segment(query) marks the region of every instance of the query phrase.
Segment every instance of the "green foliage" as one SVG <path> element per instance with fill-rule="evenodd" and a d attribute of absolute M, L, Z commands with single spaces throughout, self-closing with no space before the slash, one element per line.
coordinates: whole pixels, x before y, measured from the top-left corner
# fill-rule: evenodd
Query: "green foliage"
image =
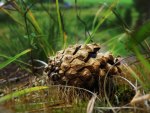
<path fill-rule="evenodd" d="M 150 21 L 146 21 L 141 27 L 136 30 L 133 36 L 134 40 L 134 42 L 139 43 L 143 42 L 144 40 L 150 36 L 150 29 L 149 31 L 150 27 Z"/>
<path fill-rule="evenodd" d="M 35 0 L 22 1 L 18 0 L 19 1 L 14 1 L 16 11 L 8 10 L 2 7 L 1 6 L 0 11 L 12 20 L 5 23 L 0 22 L 3 31 L 0 32 L 0 51 L 4 54 L 0 54 L 1 60 L 3 61 L 0 65 L 0 69 L 2 69 L 12 62 L 16 61 L 27 65 L 20 57 L 26 54 L 31 51 L 31 53 L 25 60 L 25 62 L 31 58 L 36 59 L 47 60 L 47 57 L 55 55 L 56 51 L 63 49 L 69 44 L 71 45 L 77 43 L 86 43 L 95 42 L 100 43 L 108 52 L 108 50 L 117 56 L 120 55 L 126 58 L 127 56 L 134 55 L 137 59 L 138 64 L 134 64 L 136 68 L 134 70 L 129 66 L 125 66 L 125 67 L 132 77 L 137 81 L 139 86 L 142 86 L 143 90 L 147 92 L 150 91 L 149 80 L 150 82 L 150 76 L 149 78 L 150 70 L 149 72 L 150 67 L 149 58 L 150 48 L 149 44 L 150 40 L 150 21 L 148 21 L 137 29 L 135 27 L 135 22 L 129 23 L 132 25 L 128 26 L 124 20 L 124 16 L 126 11 L 126 7 L 124 4 L 130 3 L 130 7 L 132 3 L 131 0 L 123 0 L 119 2 L 119 0 L 78 0 L 76 4 L 74 0 L 64 0 L 72 4 L 67 10 L 63 4 L 59 4 L 58 0 L 53 4 L 45 3 L 40 0 L 39 1 Z M 29 88 L 14 92 L 0 98 L 0 103 L 11 100 L 11 99 L 37 91 L 49 88 L 45 86 L 40 86 L 38 87 Z M 22 108 L 28 106 L 40 109 L 45 104 L 37 103 L 36 104 L 28 105 L 25 104 L 20 106 L 20 105 L 15 106 L 18 110 L 22 112 Z M 62 112 L 59 108 L 58 110 L 54 110 L 54 112 Z M 135 21 L 137 16 L 132 16 L 133 20 Z M 136 15 L 138 13 L 133 10 L 133 15 Z M 123 91 L 117 92 L 121 95 Z M 115 8 L 120 5 L 120 9 Z M 147 57 L 142 53 L 147 53 Z M 92 3 L 92 5 L 96 7 L 90 7 Z M 5 62 L 4 59 L 8 59 Z M 57 94 L 53 94 L 54 97 Z M 53 98 L 48 98 L 51 100 Z M 73 112 L 77 110 L 75 109 Z"/>
<path fill-rule="evenodd" d="M 99 28 L 102 24 L 109 16 L 110 15 L 112 14 L 112 10 L 115 6 L 116 8 L 116 6 L 118 2 L 118 0 L 117 0 L 113 2 L 105 13 L 104 17 L 101 19 L 99 21 L 95 28 L 93 29 L 92 30 L 91 36 L 89 36 L 85 42 L 85 43 L 89 43 L 91 39 L 91 37 L 93 37 Z M 94 21 L 94 23 L 95 23 L 95 22 Z"/>
<path fill-rule="evenodd" d="M 70 44 L 78 43 L 80 41 L 83 43 L 86 37 L 88 36 L 83 34 L 87 34 L 91 29 L 92 31 L 92 36 L 88 38 L 86 43 L 89 42 L 91 37 L 93 37 L 93 40 L 100 40 L 105 38 L 101 37 L 101 39 L 95 39 L 98 37 L 94 37 L 99 33 L 100 26 L 102 26 L 107 18 L 109 17 L 107 16 L 113 17 L 112 14 L 111 10 L 116 6 L 117 2 L 118 1 L 114 1 L 111 5 L 106 7 L 100 12 L 98 17 L 94 16 L 96 17 L 93 23 L 93 29 L 92 30 L 92 25 L 87 27 L 89 29 L 85 29 L 86 24 L 91 23 L 92 23 L 93 20 L 86 21 L 84 25 L 82 24 L 78 18 L 76 19 L 78 12 L 82 12 L 84 13 L 79 13 L 79 17 L 80 15 L 82 21 L 88 17 L 88 15 L 90 19 L 92 14 L 92 18 L 93 16 L 98 9 L 99 8 L 81 9 L 76 9 L 79 11 L 75 12 L 75 9 L 66 10 L 61 8 L 57 2 L 56 7 L 53 7 L 54 3 L 53 5 L 43 4 L 42 2 L 33 0 L 32 2 L 25 2 L 21 1 L 15 2 L 15 6 L 17 9 L 18 13 L 16 12 L 8 11 L 4 9 L 1 10 L 12 18 L 16 22 L 17 23 L 10 26 L 9 34 L 7 36 L 3 36 L 1 43 L 6 43 L 9 45 L 5 46 L 1 44 L 1 48 L 3 52 L 7 54 L 7 56 L 12 55 L 10 56 L 15 55 L 16 51 L 20 52 L 20 48 L 22 50 L 29 48 L 32 48 L 32 52 L 33 58 L 37 58 L 39 59 L 46 60 L 48 56 L 54 55 L 56 51 L 62 49 L 62 46 L 63 47 L 67 46 L 67 42 Z M 6 41 L 11 40 L 9 39 L 13 40 L 13 43 L 7 43 Z M 19 44 L 19 48 L 16 47 L 15 44 Z M 92 10 L 91 14 L 87 13 Z M 111 39 L 112 35 L 113 34 L 109 34 Z M 81 1 L 77 1 L 77 3 L 79 2 Z M 38 8 L 37 12 L 36 8 Z M 69 17 L 67 16 L 70 15 Z"/>
<path fill-rule="evenodd" d="M 4 96 L 0 98 L 0 103 L 7 101 L 16 97 L 19 97 L 26 94 L 36 91 L 45 89 L 49 88 L 46 86 L 36 86 L 38 87 L 34 87 L 28 88 L 18 91 L 12 93 Z"/>
<path fill-rule="evenodd" d="M 132 77 L 134 77 L 145 90 L 145 91 L 149 91 L 150 89 L 149 85 L 148 85 L 150 80 L 149 75 L 150 71 L 149 70 L 150 68 L 149 57 L 147 58 L 145 54 L 142 54 L 145 53 L 148 55 L 149 55 L 150 49 L 149 43 L 150 31 L 149 32 L 150 26 L 150 21 L 146 21 L 143 25 L 137 28 L 134 28 L 134 30 L 131 30 L 131 28 L 129 28 L 121 16 L 114 10 L 113 11 L 113 12 L 119 21 L 120 25 L 121 25 L 123 30 L 124 30 L 124 33 L 118 36 L 113 38 L 104 44 L 108 46 L 108 48 L 111 48 L 110 51 L 115 54 L 119 54 L 118 53 L 122 56 L 124 55 L 125 56 L 135 55 L 139 61 L 141 63 L 136 66 L 136 69 L 138 70 L 133 70 L 132 68 L 128 67 L 126 67 L 129 72 L 130 72 Z M 142 64 L 142 69 L 138 69 Z M 135 71 L 139 70 L 140 75 L 137 74 L 139 73 Z M 148 42 L 146 41 L 147 38 Z"/>
<path fill-rule="evenodd" d="M 138 59 L 142 65 L 142 69 L 140 71 L 142 76 L 141 79 L 142 83 L 143 81 L 142 85 L 145 90 L 145 91 L 149 91 L 150 89 L 149 83 L 150 79 L 149 75 L 150 71 L 149 68 L 150 70 L 150 66 L 149 59 L 146 59 L 144 56 L 144 54 L 143 56 L 135 46 L 134 49 L 136 55 Z"/>
<path fill-rule="evenodd" d="M 82 3 L 82 5 L 87 4 L 85 5 L 91 4 L 89 5 L 94 4 L 92 5 L 97 4 L 99 3 L 100 4 L 107 2 L 105 3 L 111 3 L 115 0 L 78 0 L 78 2 L 81 6 Z M 133 3 L 132 0 L 120 0 L 120 3 L 125 4 L 129 4 Z M 73 4 L 74 2 L 74 0 L 63 0 L 65 1 Z"/>
<path fill-rule="evenodd" d="M 16 60 L 18 58 L 25 54 L 26 54 L 32 50 L 29 49 L 27 50 L 26 50 L 20 53 L 15 56 L 10 58 L 4 62 L 3 61 L 0 65 L 0 69 L 4 68 L 5 67 L 9 64 Z M 0 54 L 0 56 L 1 56 L 1 55 Z"/>
<path fill-rule="evenodd" d="M 50 46 L 54 43 L 49 43 L 49 34 L 44 34 L 43 31 L 45 31 L 44 28 L 41 29 L 40 23 L 35 17 L 31 10 L 31 8 L 27 9 L 27 3 L 23 2 L 19 1 L 21 2 L 14 2 L 17 8 L 18 13 L 13 13 L 10 11 L 4 10 L 6 9 L 1 8 L 1 12 L 2 11 L 8 15 L 19 25 L 13 25 L 13 29 L 10 29 L 10 34 L 11 40 L 13 40 L 12 37 L 14 37 L 15 38 L 13 43 L 10 43 L 9 46 L 5 47 L 2 45 L 3 51 L 5 52 L 9 50 L 10 50 L 10 53 L 6 53 L 9 55 L 10 54 L 11 56 L 12 52 L 16 52 L 17 47 L 16 49 L 15 43 L 16 43 L 20 44 L 18 49 L 22 48 L 26 49 L 27 48 L 31 48 L 33 49 L 34 57 L 37 56 L 41 57 L 43 59 L 47 59 L 47 57 L 54 54 L 53 48 Z M 47 23 L 46 23 L 47 25 L 45 29 L 50 29 L 51 26 L 47 26 L 50 25 Z M 2 39 L 3 41 L 2 43 L 8 43 L 4 41 L 7 41 L 10 39 L 6 40 L 4 39 L 5 37 Z M 34 52 L 38 50 L 36 49 L 39 49 L 38 52 Z M 57 39 L 57 36 L 56 38 L 52 37 L 55 39 Z M 50 20 L 49 24 L 52 21 Z M 43 21 L 45 21 L 44 18 Z M 46 22 L 48 20 L 47 18 Z M 50 19 L 50 16 L 49 18 Z"/>
<path fill-rule="evenodd" d="M 126 48 L 125 41 L 126 39 L 127 41 L 127 34 L 123 33 L 121 34 L 120 34 L 117 36 L 116 36 L 104 43 L 103 42 L 103 46 L 106 46 L 110 51 L 111 52 L 115 55 L 127 56 L 131 54 L 131 52 L 128 52 L 130 51 Z"/>

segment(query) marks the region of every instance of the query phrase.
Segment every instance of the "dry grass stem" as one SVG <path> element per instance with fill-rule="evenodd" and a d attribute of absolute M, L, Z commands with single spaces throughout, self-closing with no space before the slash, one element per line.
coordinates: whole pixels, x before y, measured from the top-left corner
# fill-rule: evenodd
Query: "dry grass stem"
<path fill-rule="evenodd" d="M 97 94 L 93 95 L 89 102 L 88 101 L 87 109 L 87 113 L 93 113 L 94 106 L 97 95 L 95 95 Z"/>

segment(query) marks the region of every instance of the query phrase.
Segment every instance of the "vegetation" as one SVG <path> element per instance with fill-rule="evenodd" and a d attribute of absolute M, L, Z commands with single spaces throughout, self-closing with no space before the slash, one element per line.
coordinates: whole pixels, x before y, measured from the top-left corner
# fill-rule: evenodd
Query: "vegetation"
<path fill-rule="evenodd" d="M 144 4 L 148 4 L 148 0 L 132 0 L 108 0 L 110 1 L 102 0 L 66 0 L 62 3 L 57 0 L 53 1 L 31 0 L 9 0 L 1 2 L 5 3 L 0 6 L 0 84 L 0 111 L 9 113 L 18 112 L 42 112 L 47 113 L 51 112 L 58 113 L 66 113 L 85 112 L 89 113 L 96 112 L 118 112 L 122 113 L 127 112 L 133 112 L 138 113 L 145 112 L 149 113 L 150 107 L 149 101 L 150 99 L 150 87 L 149 83 L 150 79 L 150 44 L 149 46 L 150 40 L 150 23 L 149 12 L 144 9 L 144 14 L 143 9 Z M 85 45 L 89 43 L 96 43 L 101 45 L 100 52 L 105 53 L 109 52 L 119 58 L 118 59 L 121 64 L 121 74 L 116 75 L 111 78 L 111 81 L 113 80 L 113 86 L 107 87 L 106 83 L 110 78 L 107 78 L 107 73 L 103 80 L 102 93 L 93 92 L 90 90 L 79 87 L 66 85 L 57 85 L 52 82 L 45 73 L 45 67 L 49 66 L 51 59 L 55 58 L 57 51 L 64 49 L 71 45 L 78 44 Z M 110 91 L 110 96 L 105 92 Z"/>

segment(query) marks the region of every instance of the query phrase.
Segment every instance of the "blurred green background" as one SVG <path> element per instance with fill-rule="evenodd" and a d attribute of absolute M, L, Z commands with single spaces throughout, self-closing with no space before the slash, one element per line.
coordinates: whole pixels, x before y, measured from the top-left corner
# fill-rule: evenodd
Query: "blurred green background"
<path fill-rule="evenodd" d="M 69 45 L 77 43 L 83 43 L 86 39 L 88 35 L 96 25 L 100 19 L 104 17 L 106 11 L 109 7 L 113 0 L 77 0 L 77 5 L 74 0 L 65 0 L 64 3 L 60 3 L 61 15 L 63 23 L 63 28 L 66 34 L 67 38 L 67 45 Z M 27 35 L 27 30 L 20 25 L 15 22 L 18 22 L 22 24 L 25 24 L 24 19 L 24 17 L 17 12 L 10 8 L 7 9 L 5 9 L 6 11 L 1 10 L 0 15 L 0 34 L 1 46 L 0 48 L 2 52 L 3 53 L 7 55 L 14 55 L 19 52 L 29 47 L 29 45 L 35 49 L 39 48 L 37 46 L 37 38 L 35 38 L 37 34 L 34 32 L 32 28 L 29 28 L 33 25 L 28 26 L 30 32 L 31 37 L 29 42 Z M 30 0 L 25 3 L 25 4 L 29 6 L 33 3 L 33 5 L 30 10 L 31 10 L 33 14 L 41 29 L 43 37 L 45 37 L 47 43 L 48 41 L 48 46 L 51 46 L 48 51 L 52 54 L 52 49 L 55 53 L 55 51 L 62 49 L 62 39 L 59 33 L 58 34 L 59 31 L 56 8 L 54 3 L 50 2 L 49 0 L 39 1 Z M 119 25 L 115 16 L 111 14 L 107 20 L 101 25 L 92 40 L 95 42 L 103 43 L 104 42 L 115 36 L 121 32 L 120 25 Z M 128 26 L 132 26 L 133 22 L 132 23 L 130 19 L 132 14 L 133 19 L 136 18 L 136 11 L 134 11 L 133 5 L 131 0 L 120 0 L 119 4 L 117 7 L 120 14 L 123 18 L 127 19 L 127 21 L 130 25 Z M 25 6 L 21 5 L 22 11 L 26 10 L 25 9 Z M 42 52 L 42 51 L 43 50 L 39 51 L 39 55 L 35 56 L 40 56 Z M 75 8 L 76 5 L 78 6 L 77 11 Z M 131 14 L 127 15 L 127 10 Z M 96 13 L 98 13 L 98 16 L 96 16 Z M 94 24 L 94 18 L 96 19 Z"/>
<path fill-rule="evenodd" d="M 126 55 L 129 53 L 125 46 L 124 41 L 127 34 L 131 31 L 137 28 L 137 23 L 139 16 L 141 12 L 137 9 L 135 5 L 137 1 L 131 0 L 121 0 L 116 3 L 114 3 L 118 0 L 59 0 L 59 10 L 55 3 L 55 0 L 27 0 L 23 2 L 16 0 L 16 3 L 13 3 L 13 0 L 2 7 L 0 11 L 0 50 L 2 54 L 9 56 L 13 56 L 17 53 L 29 48 L 32 48 L 33 52 L 33 58 L 41 59 L 46 60 L 48 56 L 55 55 L 56 51 L 60 50 L 69 45 L 79 43 L 83 44 L 87 40 L 91 38 L 91 42 L 96 42 L 102 44 L 104 48 L 108 50 L 117 55 Z M 7 1 L 1 0 L 1 4 Z M 145 5 L 141 5 L 141 9 Z M 95 29 L 94 35 L 92 34 Z"/>

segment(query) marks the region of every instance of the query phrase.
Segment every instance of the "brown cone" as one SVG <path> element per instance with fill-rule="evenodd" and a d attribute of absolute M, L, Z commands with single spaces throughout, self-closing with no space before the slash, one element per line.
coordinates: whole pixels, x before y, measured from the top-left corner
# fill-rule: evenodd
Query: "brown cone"
<path fill-rule="evenodd" d="M 108 77 L 121 73 L 121 69 L 119 67 L 119 62 L 116 66 L 115 63 L 116 62 L 114 56 L 111 54 L 105 54 L 98 52 L 100 48 L 101 47 L 97 44 L 87 44 L 85 45 L 77 45 L 71 46 L 64 50 L 57 52 L 57 53 L 54 59 L 49 61 L 49 71 L 47 68 L 46 71 L 47 71 L 50 78 L 55 75 L 55 80 L 51 79 L 54 83 L 55 84 L 59 84 L 68 85 L 85 88 L 90 90 L 95 91 L 99 86 L 98 87 L 99 83 L 97 83 L 102 81 L 98 79 L 100 78 L 104 78 L 106 75 L 106 73 Z"/>

